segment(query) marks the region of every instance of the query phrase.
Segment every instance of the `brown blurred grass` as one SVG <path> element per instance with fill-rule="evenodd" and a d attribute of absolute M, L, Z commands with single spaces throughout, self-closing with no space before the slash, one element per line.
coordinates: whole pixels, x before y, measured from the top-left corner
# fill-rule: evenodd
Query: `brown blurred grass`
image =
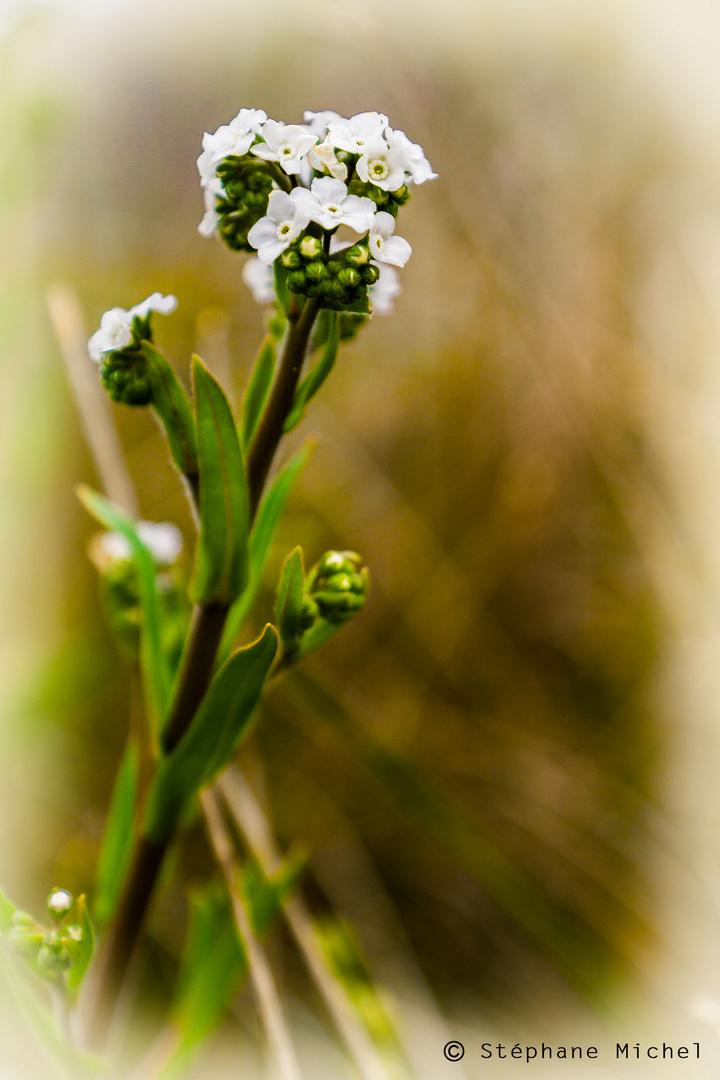
<path fill-rule="evenodd" d="M 274 693 L 246 758 L 285 842 L 300 837 L 318 854 L 313 901 L 322 908 L 354 844 L 368 852 L 432 983 L 446 997 L 464 988 L 495 1009 L 524 1010 L 563 994 L 556 973 L 595 1001 L 620 978 L 637 979 L 657 951 L 656 859 L 646 808 L 661 801 L 670 746 L 660 691 L 673 630 L 673 593 L 683 555 L 661 425 L 669 397 L 644 307 L 666 216 L 682 188 L 685 162 L 672 127 L 607 42 L 582 37 L 560 50 L 482 51 L 469 15 L 452 45 L 425 32 L 406 9 L 321 4 L 257 16 L 238 62 L 228 61 L 243 21 L 226 11 L 193 40 L 165 46 L 151 23 L 145 40 L 119 37 L 115 50 L 76 46 L 87 67 L 68 81 L 64 111 L 29 153 L 40 176 L 21 229 L 33 235 L 34 263 L 25 278 L 28 311 L 37 313 L 42 284 L 59 277 L 75 283 L 92 325 L 107 306 L 132 304 L 155 289 L 179 295 L 180 311 L 156 330 L 183 372 L 199 334 L 238 392 L 260 333 L 261 319 L 239 280 L 240 259 L 196 235 L 201 203 L 194 165 L 201 135 L 249 104 L 292 122 L 307 108 L 380 109 L 424 147 L 441 178 L 416 191 L 399 230 L 415 247 L 394 317 L 376 319 L 349 349 L 297 438 L 314 429 L 321 440 L 282 530 L 274 566 L 300 540 L 310 561 L 331 545 L 359 550 L 373 571 L 373 592 L 366 611 L 335 643 Z M 53 531 L 54 613 L 43 646 L 53 659 L 24 698 L 25 732 L 54 733 L 65 760 L 47 799 L 37 774 L 24 778 L 39 817 L 29 829 L 34 855 L 13 882 L 28 905 L 52 883 L 88 889 L 129 696 L 103 628 L 82 546 L 90 528 L 73 502 L 71 484 L 91 477 L 48 329 L 36 330 L 32 363 L 54 405 L 58 432 L 39 460 L 58 454 L 36 518 Z M 148 415 L 116 410 L 145 517 L 190 522 L 158 432 Z M 179 929 L 181 909 L 172 897 L 162 907 L 171 946 Z M 204 866 L 196 843 L 183 862 L 190 878 Z M 50 573 L 30 544 L 44 581 L 31 592 L 35 612 Z M 274 581 L 269 579 L 258 619 L 268 617 Z"/>

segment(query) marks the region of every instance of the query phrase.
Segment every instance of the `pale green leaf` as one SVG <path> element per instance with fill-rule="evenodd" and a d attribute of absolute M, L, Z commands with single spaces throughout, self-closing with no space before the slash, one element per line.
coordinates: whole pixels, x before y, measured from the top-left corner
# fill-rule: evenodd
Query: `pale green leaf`
<path fill-rule="evenodd" d="M 251 442 L 264 407 L 268 397 L 276 364 L 275 341 L 272 335 L 267 335 L 263 342 L 253 367 L 244 398 L 241 425 L 241 439 L 243 448 L 247 449 Z"/>
<path fill-rule="evenodd" d="M 248 564 L 249 504 L 244 463 L 231 408 L 222 388 L 198 357 L 193 357 L 193 371 L 200 478 L 200 532 L 190 593 L 195 604 L 232 603 L 242 592 L 247 582 Z"/>
<path fill-rule="evenodd" d="M 168 703 L 170 687 L 170 676 L 167 662 L 162 649 L 159 605 L 157 596 L 155 567 L 150 552 L 140 539 L 134 524 L 128 516 L 113 503 L 85 485 L 80 485 L 77 490 L 78 496 L 85 507 L 97 521 L 107 529 L 120 533 L 129 543 L 138 573 L 142 619 L 141 642 L 141 664 L 149 717 L 153 731 L 157 733 Z"/>

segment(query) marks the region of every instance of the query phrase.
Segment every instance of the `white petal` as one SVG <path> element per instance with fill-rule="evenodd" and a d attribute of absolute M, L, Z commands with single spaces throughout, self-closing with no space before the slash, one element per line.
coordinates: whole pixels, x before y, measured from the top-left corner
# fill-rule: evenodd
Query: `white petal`
<path fill-rule="evenodd" d="M 281 190 L 273 190 L 270 194 L 268 204 L 267 215 L 270 220 L 274 222 L 279 223 L 293 216 L 295 202 L 289 193 Z"/>
<path fill-rule="evenodd" d="M 372 226 L 372 233 L 376 234 L 385 239 L 393 234 L 395 227 L 395 220 L 392 215 L 384 211 L 380 211 L 375 214 Z"/>
<path fill-rule="evenodd" d="M 345 200 L 348 194 L 347 187 L 343 181 L 330 177 L 322 177 L 314 180 L 311 186 L 312 193 L 321 204 L 326 204 L 330 203 L 339 204 Z"/>
<path fill-rule="evenodd" d="M 375 257 L 382 262 L 401 267 L 405 265 L 412 252 L 410 244 L 402 238 L 397 236 L 393 236 L 384 241 L 381 254 Z"/>

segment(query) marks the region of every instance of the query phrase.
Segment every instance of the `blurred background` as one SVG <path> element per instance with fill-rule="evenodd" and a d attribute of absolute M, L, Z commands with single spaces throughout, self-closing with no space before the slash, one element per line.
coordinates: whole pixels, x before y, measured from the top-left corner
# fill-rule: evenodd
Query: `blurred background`
<path fill-rule="evenodd" d="M 696 994 L 720 995 L 719 769 L 720 765 L 720 197 L 720 10 L 705 1 L 572 4 L 568 1 L 269 0 L 262 4 L 169 2 L 0 2 L 0 328 L 2 377 L 0 447 L 0 869 L 3 888 L 38 915 L 52 885 L 88 892 L 127 719 L 130 689 L 103 622 L 86 546 L 93 529 L 72 492 L 78 482 L 97 483 L 47 311 L 46 290 L 59 281 L 76 289 L 90 333 L 107 307 L 130 306 L 156 290 L 179 296 L 178 313 L 156 321 L 156 337 L 185 378 L 195 348 L 238 396 L 262 331 L 262 314 L 239 277 L 243 259 L 196 233 L 203 207 L 195 164 L 202 138 L 246 105 L 296 123 L 305 109 L 380 110 L 424 148 L 440 179 L 415 191 L 398 228 L 414 248 L 393 317 L 376 317 L 349 348 L 285 454 L 313 431 L 319 442 L 284 521 L 257 618 L 267 620 L 282 558 L 299 541 L 310 564 L 329 547 L 357 549 L 372 570 L 373 589 L 365 613 L 271 696 L 243 762 L 284 846 L 299 841 L 311 854 L 305 892 L 315 912 L 347 919 L 371 984 L 363 1003 L 380 1040 L 392 1019 L 420 1080 L 514 1072 L 479 1060 L 485 1038 L 594 1042 L 614 1053 L 615 1041 L 703 1041 L 704 1058 L 693 1075 L 714 1075 L 716 1035 L 691 1012 Z M 144 519 L 177 521 L 189 543 L 192 523 L 158 429 L 146 411 L 114 408 Z M 347 1069 L 289 943 L 278 933 L 270 946 L 309 1076 L 344 1077 Z M 257 1026 L 247 994 L 200 1064 L 197 1076 L 256 1075 Z M 183 937 L 183 891 L 168 886 L 154 911 L 147 994 L 163 999 Z M 0 1019 L 0 1040 L 30 1076 L 45 1075 L 9 1004 Z M 180 878 L 198 882 L 211 871 L 199 828 L 180 854 Z M 466 1059 L 450 1066 L 440 1056 L 446 1037 L 463 1038 Z M 602 1076 L 603 1062 L 575 1070 Z"/>

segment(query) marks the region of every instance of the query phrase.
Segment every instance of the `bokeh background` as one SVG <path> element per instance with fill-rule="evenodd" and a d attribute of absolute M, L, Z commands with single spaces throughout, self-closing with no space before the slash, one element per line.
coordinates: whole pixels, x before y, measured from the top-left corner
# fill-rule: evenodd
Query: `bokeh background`
<path fill-rule="evenodd" d="M 156 321 L 156 337 L 184 373 L 195 348 L 238 395 L 262 330 L 262 316 L 240 278 L 242 259 L 196 233 L 203 206 L 195 166 L 202 136 L 248 105 L 295 123 L 305 109 L 380 110 L 424 147 L 440 179 L 416 190 L 398 229 L 414 247 L 393 317 L 376 317 L 350 347 L 290 446 L 315 431 L 319 442 L 283 525 L 257 619 L 266 620 L 283 555 L 300 541 L 310 562 L 331 546 L 359 550 L 374 575 L 367 610 L 313 661 L 274 691 L 243 761 L 284 845 L 298 840 L 311 854 L 305 892 L 315 911 L 348 919 L 377 993 L 366 1005 L 380 1034 L 391 1016 L 419 1080 L 513 1074 L 514 1064 L 482 1064 L 478 1045 L 487 1038 L 583 1040 L 606 1048 L 605 1060 L 570 1071 L 609 1076 L 615 1041 L 702 1041 L 704 1056 L 692 1075 L 714 1076 L 716 1035 L 691 1012 L 696 994 L 720 994 L 719 770 L 720 766 L 720 481 L 720 11 L 704 1 L 607 3 L 320 0 L 8 3 L 0 4 L 1 453 L 0 852 L 3 885 L 18 903 L 39 913 L 52 885 L 89 891 L 131 691 L 103 623 L 86 546 L 93 529 L 72 493 L 78 481 L 97 482 L 47 310 L 47 289 L 60 281 L 75 288 L 90 332 L 106 307 L 132 305 L 156 289 L 179 297 L 177 314 Z M 150 415 L 114 409 L 144 518 L 177 521 L 189 541 L 193 532 L 182 492 Z M 271 945 L 308 1076 L 350 1076 L 289 944 L 279 934 Z M 196 1067 L 203 1076 L 262 1075 L 249 996 Z M 155 910 L 146 993 L 161 1002 L 183 934 L 183 891 L 167 887 Z M 0 1063 L 24 1076 L 47 1075 L 7 1002 L 0 1020 Z M 184 845 L 179 877 L 196 882 L 211 872 L 199 829 Z M 452 1035 L 467 1045 L 462 1065 L 443 1062 L 441 1045 Z"/>

